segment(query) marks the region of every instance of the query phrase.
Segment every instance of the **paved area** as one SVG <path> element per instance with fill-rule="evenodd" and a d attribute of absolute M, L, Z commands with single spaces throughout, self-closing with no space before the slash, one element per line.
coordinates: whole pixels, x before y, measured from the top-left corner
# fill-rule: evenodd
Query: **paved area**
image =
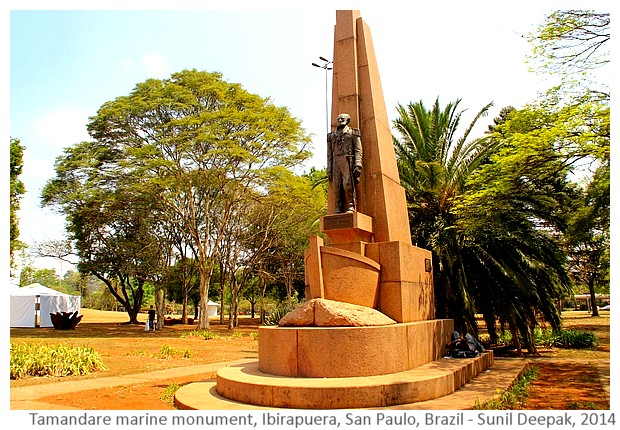
<path fill-rule="evenodd" d="M 245 359 L 236 361 L 181 367 L 149 372 L 110 377 L 96 378 L 78 381 L 70 381 L 13 388 L 10 389 L 10 409 L 35 410 L 39 409 L 46 410 L 59 409 L 64 410 L 73 408 L 36 401 L 41 398 L 54 395 L 79 392 L 88 390 L 140 384 L 147 382 L 170 379 L 215 372 L 220 368 L 229 365 L 249 363 L 256 360 Z"/>
<path fill-rule="evenodd" d="M 142 384 L 148 382 L 215 372 L 222 367 L 248 363 L 256 360 L 236 360 L 238 361 L 184 367 L 122 376 L 89 379 L 85 381 L 70 381 L 15 388 L 10 389 L 10 408 L 17 410 L 67 410 L 72 408 L 41 402 L 37 400 L 47 396 L 71 393 L 94 389 Z M 524 369 L 529 362 L 521 359 L 512 359 L 496 358 L 493 366 L 478 376 L 474 380 L 452 394 L 433 400 L 406 405 L 394 406 L 389 409 L 456 410 L 471 409 L 478 401 L 482 402 L 491 399 L 497 395 L 497 390 L 508 388 Z M 244 409 L 248 406 L 220 398 L 215 395 L 216 400 L 211 409 L 219 410 L 232 409 Z"/>

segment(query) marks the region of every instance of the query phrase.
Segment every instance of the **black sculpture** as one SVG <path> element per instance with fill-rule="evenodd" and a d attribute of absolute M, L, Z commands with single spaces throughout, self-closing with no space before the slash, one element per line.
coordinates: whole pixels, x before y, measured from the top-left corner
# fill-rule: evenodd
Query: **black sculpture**
<path fill-rule="evenodd" d="M 74 330 L 81 320 L 84 315 L 78 315 L 78 310 L 73 313 L 67 312 L 62 312 L 50 313 L 51 321 L 55 329 L 66 330 Z"/>
<path fill-rule="evenodd" d="M 327 150 L 328 154 L 327 167 L 328 180 L 332 182 L 335 198 L 335 213 L 354 212 L 357 207 L 355 191 L 355 187 L 359 182 L 362 170 L 362 147 L 360 133 L 359 129 L 351 128 L 348 125 L 351 120 L 350 116 L 346 113 L 338 114 L 337 121 L 337 127 L 335 131 L 328 134 L 327 139 Z"/>

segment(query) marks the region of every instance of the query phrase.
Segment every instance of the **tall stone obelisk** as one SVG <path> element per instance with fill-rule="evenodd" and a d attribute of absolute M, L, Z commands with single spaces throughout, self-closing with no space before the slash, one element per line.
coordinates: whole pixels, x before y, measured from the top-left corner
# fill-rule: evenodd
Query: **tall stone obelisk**
<path fill-rule="evenodd" d="M 336 124 L 337 115 L 347 113 L 351 119 L 349 126 L 360 130 L 363 153 L 362 162 L 363 168 L 360 182 L 356 188 L 357 209 L 352 213 L 337 213 L 333 183 L 328 184 L 328 215 L 321 219 L 321 229 L 326 235 L 325 245 L 319 237 L 311 238 L 310 247 L 306 254 L 306 272 L 307 298 L 326 298 L 376 308 L 400 323 L 434 319 L 433 279 L 430 251 L 412 246 L 409 226 L 405 191 L 400 182 L 395 153 L 373 45 L 369 29 L 358 11 L 340 10 L 336 12 L 334 39 L 333 89 L 332 96 L 332 123 Z"/>
<path fill-rule="evenodd" d="M 334 53 L 332 99 L 332 124 L 336 124 L 336 116 L 341 113 L 348 113 L 351 117 L 351 127 L 360 129 L 363 151 L 363 171 L 357 194 L 358 211 L 373 218 L 374 241 L 378 242 L 395 241 L 411 244 L 405 192 L 400 182 L 385 103 L 376 58 L 369 28 L 360 16 L 360 11 L 338 10 L 336 14 L 336 23 L 334 35 Z M 333 213 L 333 193 L 330 193 L 328 213 Z"/>

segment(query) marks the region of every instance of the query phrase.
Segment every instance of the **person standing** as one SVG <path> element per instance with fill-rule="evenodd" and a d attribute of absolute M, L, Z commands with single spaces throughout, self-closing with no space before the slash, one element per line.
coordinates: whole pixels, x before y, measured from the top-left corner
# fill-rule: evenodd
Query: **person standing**
<path fill-rule="evenodd" d="M 148 320 L 147 324 L 148 326 L 148 330 L 146 331 L 150 331 L 155 332 L 156 327 L 155 322 L 155 317 L 156 313 L 153 307 L 153 305 L 151 305 L 149 310 L 148 313 Z"/>

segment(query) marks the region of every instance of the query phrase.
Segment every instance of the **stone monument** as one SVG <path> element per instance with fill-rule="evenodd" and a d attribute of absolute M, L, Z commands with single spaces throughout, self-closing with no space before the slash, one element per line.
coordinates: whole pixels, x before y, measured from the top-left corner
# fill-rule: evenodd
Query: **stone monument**
<path fill-rule="evenodd" d="M 321 230 L 327 239 L 312 237 L 305 255 L 306 303 L 283 318 L 279 327 L 259 327 L 259 361 L 243 365 L 224 367 L 217 372 L 217 384 L 201 389 L 204 396 L 216 396 L 254 407 L 327 409 L 338 408 L 378 408 L 424 401 L 452 393 L 493 363 L 492 351 L 475 358 L 459 360 L 441 360 L 453 328 L 453 320 L 435 320 L 431 252 L 411 244 L 405 193 L 401 185 L 375 56 L 369 29 L 358 11 L 336 11 L 332 106 L 333 131 L 327 135 L 329 184 L 328 193 L 328 214 L 321 219 Z M 190 384 L 177 392 L 176 403 L 181 408 L 207 407 L 196 398 L 201 391 Z"/>
<path fill-rule="evenodd" d="M 306 255 L 306 270 L 307 298 L 324 298 L 373 307 L 401 323 L 434 319 L 434 306 L 431 255 L 429 251 L 412 246 L 410 234 L 405 193 L 400 181 L 378 69 L 369 29 L 357 11 L 336 11 L 332 106 L 332 123 L 337 124 L 341 113 L 347 113 L 349 118 L 348 127 L 354 131 L 358 130 L 362 156 L 360 181 L 355 181 L 355 211 L 342 210 L 337 185 L 333 180 L 329 182 L 328 197 L 328 215 L 321 219 L 321 230 L 326 236 L 326 244 L 319 238 L 312 238 L 310 248 Z M 328 173 L 331 168 L 331 150 L 328 145 Z M 328 135 L 328 142 L 337 133 L 337 129 Z"/>

